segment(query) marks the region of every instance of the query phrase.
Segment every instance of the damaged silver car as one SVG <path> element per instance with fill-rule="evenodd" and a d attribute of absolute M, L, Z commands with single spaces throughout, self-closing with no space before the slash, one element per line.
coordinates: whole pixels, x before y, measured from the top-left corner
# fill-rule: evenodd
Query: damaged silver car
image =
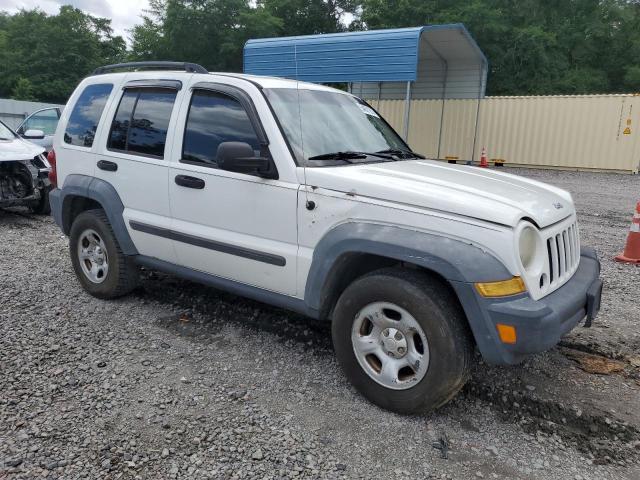
<path fill-rule="evenodd" d="M 51 185 L 48 177 L 51 167 L 45 155 L 45 151 L 42 147 L 23 139 L 17 135 L 8 127 L 0 121 L 0 208 L 12 206 L 27 206 L 34 212 L 40 214 L 50 214 L 49 193 Z M 36 137 L 43 132 L 30 130 L 25 133 Z"/>

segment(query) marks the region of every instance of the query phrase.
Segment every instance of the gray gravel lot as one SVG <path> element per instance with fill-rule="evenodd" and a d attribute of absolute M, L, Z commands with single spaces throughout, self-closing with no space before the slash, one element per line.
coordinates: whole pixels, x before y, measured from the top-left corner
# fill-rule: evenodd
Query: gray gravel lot
<path fill-rule="evenodd" d="M 68 260 L 67 242 L 50 218 L 31 215 L 25 209 L 0 210 L 0 479 L 11 478 L 365 478 L 640 479 L 640 268 L 613 263 L 612 259 L 623 247 L 635 201 L 640 197 L 640 179 L 636 176 L 521 169 L 512 171 L 571 190 L 578 208 L 583 243 L 595 246 L 602 258 L 605 289 L 601 315 L 592 329 L 577 329 L 559 347 L 510 368 L 476 365 L 472 381 L 454 401 L 429 416 L 405 417 L 382 411 L 361 398 L 348 384 L 334 361 L 328 325 L 315 323 L 300 316 L 159 273 L 145 272 L 142 288 L 122 299 L 105 303 L 81 291 Z M 625 369 L 609 376 L 583 372 L 570 355 L 582 351 L 622 364 Z M 433 444 L 448 444 L 447 459 Z"/>

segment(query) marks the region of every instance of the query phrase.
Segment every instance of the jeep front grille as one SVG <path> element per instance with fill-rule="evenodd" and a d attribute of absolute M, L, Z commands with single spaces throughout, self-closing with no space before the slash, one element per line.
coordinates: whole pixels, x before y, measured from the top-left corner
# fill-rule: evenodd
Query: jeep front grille
<path fill-rule="evenodd" d="M 572 276 L 578 266 L 580 259 L 580 244 L 577 223 L 575 222 L 558 230 L 551 232 L 547 238 L 546 243 L 548 258 L 548 290 L 554 290 Z"/>

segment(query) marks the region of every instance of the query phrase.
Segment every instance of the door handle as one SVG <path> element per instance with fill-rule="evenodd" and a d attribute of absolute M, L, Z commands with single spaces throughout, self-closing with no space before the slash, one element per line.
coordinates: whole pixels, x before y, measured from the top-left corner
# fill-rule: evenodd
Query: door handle
<path fill-rule="evenodd" d="M 188 188 L 199 189 L 204 189 L 205 185 L 205 181 L 199 178 L 194 177 L 185 175 L 177 175 L 175 178 L 175 183 L 180 186 Z"/>
<path fill-rule="evenodd" d="M 117 172 L 118 167 L 117 163 L 110 161 L 105 160 L 101 160 L 97 162 L 97 167 L 102 170 L 115 172 L 116 170 Z"/>

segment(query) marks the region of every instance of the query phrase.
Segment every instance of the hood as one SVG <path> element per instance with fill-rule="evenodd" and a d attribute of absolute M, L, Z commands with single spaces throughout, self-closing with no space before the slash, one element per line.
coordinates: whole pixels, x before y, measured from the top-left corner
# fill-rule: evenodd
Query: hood
<path fill-rule="evenodd" d="M 530 217 L 541 229 L 564 219 L 575 212 L 571 194 L 558 188 L 518 176 L 470 166 L 452 165 L 437 161 L 421 160 L 383 163 L 306 169 L 307 183 L 313 186 L 392 202 L 462 215 L 513 227 L 524 217 Z"/>
<path fill-rule="evenodd" d="M 40 146 L 27 141 L 18 137 L 10 140 L 0 140 L 0 161 L 30 160 L 39 154 L 44 153 L 44 148 Z"/>

